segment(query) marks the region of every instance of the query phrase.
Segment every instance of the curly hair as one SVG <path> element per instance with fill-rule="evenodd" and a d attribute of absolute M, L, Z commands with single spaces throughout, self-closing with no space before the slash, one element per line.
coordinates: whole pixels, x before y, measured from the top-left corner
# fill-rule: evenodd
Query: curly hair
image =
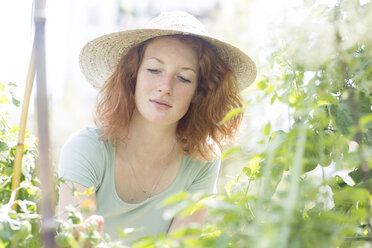
<path fill-rule="evenodd" d="M 221 149 L 224 142 L 232 138 L 236 133 L 242 120 L 243 114 L 241 113 L 236 115 L 226 122 L 221 123 L 221 121 L 231 109 L 242 107 L 238 83 L 232 68 L 231 68 L 220 58 L 212 45 L 200 38 L 186 35 L 170 35 L 173 37 L 189 45 L 195 50 L 199 57 L 199 64 L 198 83 L 196 93 L 192 101 L 186 114 L 179 120 L 176 132 L 177 140 L 179 144 L 183 149 L 184 153 L 198 159 L 212 160 L 218 156 L 218 152 L 215 148 L 215 143 Z M 98 95 L 95 122 L 101 132 L 101 138 L 113 141 L 117 139 L 125 139 L 127 130 L 135 107 L 134 95 L 138 70 L 141 64 L 146 47 L 150 43 L 152 38 L 133 47 L 122 57 L 113 73 L 100 90 Z"/>

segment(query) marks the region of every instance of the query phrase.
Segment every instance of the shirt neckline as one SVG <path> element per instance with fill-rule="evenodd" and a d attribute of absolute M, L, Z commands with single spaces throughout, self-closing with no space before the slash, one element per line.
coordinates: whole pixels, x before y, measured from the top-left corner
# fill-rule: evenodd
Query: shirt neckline
<path fill-rule="evenodd" d="M 110 143 L 111 149 L 111 153 L 110 174 L 111 179 L 112 177 L 111 184 L 111 188 L 114 196 L 119 203 L 125 206 L 131 206 L 135 207 L 136 206 L 140 206 L 146 203 L 160 198 L 170 192 L 175 185 L 181 175 L 185 165 L 186 157 L 185 155 L 182 155 L 181 164 L 176 176 L 172 183 L 162 192 L 144 200 L 142 202 L 136 203 L 129 203 L 120 198 L 116 191 L 115 182 L 114 172 L 115 164 L 115 157 L 116 147 L 111 144 Z"/>

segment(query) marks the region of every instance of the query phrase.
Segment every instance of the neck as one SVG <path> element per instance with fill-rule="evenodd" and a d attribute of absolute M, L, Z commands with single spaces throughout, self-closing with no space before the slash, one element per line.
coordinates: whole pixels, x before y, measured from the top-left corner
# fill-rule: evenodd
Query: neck
<path fill-rule="evenodd" d="M 168 125 L 166 126 L 150 123 L 133 118 L 128 129 L 128 136 L 123 143 L 118 144 L 117 149 L 121 149 L 127 157 L 127 159 L 132 161 L 136 164 L 140 164 L 145 169 L 150 169 L 162 164 L 166 160 L 171 159 L 175 154 L 179 154 L 179 149 L 175 138 L 177 124 Z"/>

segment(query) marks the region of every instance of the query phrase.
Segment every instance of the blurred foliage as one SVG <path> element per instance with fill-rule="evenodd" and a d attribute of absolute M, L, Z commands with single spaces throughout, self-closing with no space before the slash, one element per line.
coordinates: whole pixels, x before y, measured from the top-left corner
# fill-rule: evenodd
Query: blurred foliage
<path fill-rule="evenodd" d="M 6 120 L 8 114 L 6 110 L 12 106 L 19 107 L 19 100 L 15 97 L 16 84 L 12 83 L 0 83 L 0 104 L 1 108 L 0 117 L 0 248 L 7 247 L 20 247 L 37 248 L 42 247 L 41 232 L 41 217 L 38 205 L 40 201 L 40 182 L 37 177 L 36 168 L 36 161 L 38 156 L 37 147 L 37 138 L 32 135 L 27 131 L 24 143 L 24 148 L 22 162 L 22 169 L 20 181 L 20 185 L 13 193 L 11 189 L 15 154 L 17 143 L 19 127 L 10 127 Z M 57 222 L 59 223 L 56 238 L 59 247 L 81 247 L 91 245 L 91 247 L 119 247 L 115 243 L 111 242 L 109 238 L 98 233 L 97 226 L 93 225 L 83 230 L 79 230 L 79 225 L 84 221 L 82 215 L 74 206 L 70 206 L 65 210 L 57 215 L 67 213 L 67 220 L 63 221 L 57 218 Z M 76 189 L 71 189 L 76 197 L 84 194 L 88 195 L 91 193 L 91 189 L 84 192 L 77 192 Z M 91 203 L 85 200 L 83 208 L 89 209 Z M 17 212 L 11 208 L 14 203 L 17 207 Z M 17 200 L 15 200 L 15 193 L 18 192 Z"/>
<path fill-rule="evenodd" d="M 13 83 L 0 83 L 0 105 L 2 110 L 0 114 L 0 247 L 40 247 L 41 243 L 39 233 L 40 216 L 37 211 L 38 209 L 37 203 L 40 196 L 39 181 L 36 176 L 35 161 L 37 155 L 37 151 L 36 147 L 37 139 L 33 136 L 26 132 L 24 145 L 23 162 L 20 185 L 17 189 L 19 199 L 15 200 L 15 192 L 12 193 L 11 186 L 11 182 L 13 175 L 14 160 L 17 142 L 18 127 L 10 127 L 6 121 L 7 112 L 5 107 L 11 105 L 19 106 L 19 101 L 15 96 L 16 85 Z M 15 203 L 19 210 L 18 213 L 11 208 Z"/>
<path fill-rule="evenodd" d="M 261 148 L 254 152 L 246 151 L 243 146 L 229 149 L 222 157 L 228 157 L 234 154 L 246 161 L 246 165 L 237 176 L 225 185 L 226 193 L 213 196 L 193 195 L 182 192 L 163 202 L 171 207 L 166 216 L 185 216 L 203 207 L 208 207 L 209 213 L 206 225 L 201 229 L 196 226 L 185 227 L 169 235 L 145 236 L 133 242 L 132 247 L 283 247 L 372 247 L 372 108 L 372 34 L 368 29 L 372 24 L 372 3 L 349 0 L 341 0 L 334 8 L 307 0 L 304 4 L 307 15 L 302 22 L 291 27 L 290 32 L 277 42 L 278 46 L 262 76 L 257 80 L 255 89 L 249 92 L 254 102 L 269 101 L 272 106 L 279 103 L 288 108 L 288 130 L 279 130 L 271 123 L 265 123 L 262 128 L 262 140 L 256 144 Z M 14 152 L 16 128 L 8 127 L 2 114 L 0 145 L 1 152 L 0 191 L 1 196 L 0 247 L 40 247 L 39 220 L 36 203 L 39 196 L 38 181 L 34 172 L 36 151 L 34 147 L 35 139 L 28 135 L 29 143 L 25 150 L 20 198 L 17 202 L 19 209 L 18 214 L 10 209 L 12 202 L 10 184 Z M 78 226 L 83 222 L 82 216 L 74 207 L 66 209 L 68 220 L 60 223 L 57 238 L 58 244 L 63 247 L 81 247 L 87 243 L 95 247 L 124 247 L 121 241 L 111 242 L 108 236 L 99 235 L 95 226 L 79 232 Z M 5 88 L 13 88 L 14 84 L 0 84 L 1 104 L 18 103 Z M 122 238 L 136 229 L 119 230 Z M 243 109 L 231 110 L 224 122 Z M 347 176 L 337 175 L 341 171 L 347 171 Z M 326 173 L 332 167 L 333 174 Z M 39 245 L 26 245 L 33 242 Z"/>
<path fill-rule="evenodd" d="M 372 25 L 372 4 L 368 2 L 362 5 L 359 1 L 344 0 L 334 7 L 313 4 L 316 1 L 307 1 L 307 16 L 302 23 L 296 24 L 287 35 L 278 43 L 279 47 L 273 55 L 266 73 L 256 83 L 256 91 L 250 91 L 256 103 L 268 98 L 273 106 L 279 102 L 288 107 L 288 130 L 275 130 L 269 122 L 262 128 L 264 137 L 258 145 L 263 147 L 262 151 L 247 156 L 242 149 L 236 149 L 249 163 L 235 179 L 226 185 L 227 195 L 221 201 L 222 205 L 212 210 L 213 219 L 217 220 L 214 226 L 219 232 L 212 246 L 225 247 L 371 247 L 372 239 L 372 182 L 372 108 L 372 37 L 367 27 Z M 335 171 L 347 171 L 353 182 L 346 183 L 341 176 L 327 176 L 322 168 L 332 166 Z M 230 203 L 227 209 L 225 203 Z M 257 94 L 258 90 L 264 94 Z"/>

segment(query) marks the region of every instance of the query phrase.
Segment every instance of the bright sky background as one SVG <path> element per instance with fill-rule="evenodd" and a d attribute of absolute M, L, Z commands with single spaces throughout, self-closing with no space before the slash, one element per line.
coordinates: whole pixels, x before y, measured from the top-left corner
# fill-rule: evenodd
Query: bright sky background
<path fill-rule="evenodd" d="M 25 72 L 28 66 L 27 57 L 29 56 L 31 47 L 31 29 L 32 25 L 31 20 L 31 12 L 32 2 L 29 0 L 17 0 L 13 1 L 7 0 L 0 0 L 0 75 L 0 80 L 4 82 L 10 81 L 21 82 L 25 80 Z"/>
<path fill-rule="evenodd" d="M 32 42 L 32 35 L 33 35 L 31 14 L 32 10 L 32 0 L 0 0 L 0 81 L 5 82 L 12 81 L 18 84 L 21 88 L 25 81 Z M 67 45 L 74 37 L 68 37 L 66 30 L 71 23 L 68 11 L 71 7 L 71 1 L 48 0 L 47 3 L 47 29 L 48 79 L 51 79 L 48 85 L 52 92 L 53 98 L 63 97 L 61 86 L 66 76 L 64 69 L 67 63 L 76 63 L 76 61 L 69 61 L 71 54 L 66 54 L 65 50 Z M 272 35 L 271 25 L 282 18 L 284 14 L 288 22 L 295 22 L 301 19 L 302 11 L 288 11 L 288 9 L 295 9 L 297 5 L 301 3 L 301 0 L 252 0 L 250 9 L 254 9 L 247 18 L 254 25 L 250 25 L 250 33 L 255 35 L 253 43 L 253 47 L 263 44 L 268 40 L 268 36 Z M 128 9 L 134 8 L 143 9 L 150 3 L 161 10 L 177 9 L 179 8 L 191 11 L 197 11 L 217 2 L 213 0 L 205 1 L 194 0 L 190 1 L 158 0 L 156 1 L 132 1 L 123 1 Z M 222 3 L 224 11 L 233 15 L 235 10 L 231 8 L 239 0 L 223 0 Z M 93 11 L 103 0 L 94 0 L 84 1 L 79 0 L 75 1 L 77 5 L 86 4 L 88 1 Z M 317 2 L 323 2 L 332 5 L 337 0 L 323 0 Z M 111 31 L 106 29 L 98 32 L 104 33 Z M 72 21 L 77 23 L 82 20 L 75 19 Z M 87 41 L 76 40 L 82 44 Z M 75 18 L 80 15 L 72 15 Z M 76 59 L 76 55 L 71 59 Z"/>

